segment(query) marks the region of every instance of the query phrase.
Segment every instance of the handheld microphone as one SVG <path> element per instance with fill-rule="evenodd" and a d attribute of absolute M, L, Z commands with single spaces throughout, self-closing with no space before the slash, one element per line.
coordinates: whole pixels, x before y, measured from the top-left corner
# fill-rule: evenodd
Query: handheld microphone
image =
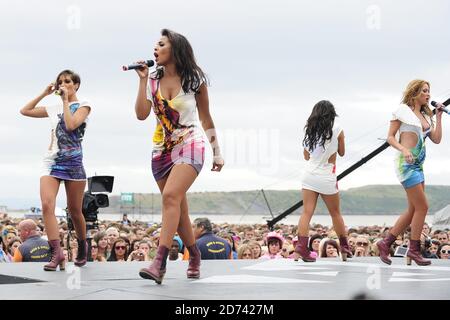
<path fill-rule="evenodd" d="M 444 106 L 448 106 L 450 103 L 450 98 L 448 99 L 442 103 Z M 450 110 L 446 109 L 448 108 L 443 108 L 442 111 L 450 115 Z M 433 101 L 431 101 L 431 105 L 436 108 L 437 104 L 437 102 Z"/>
<path fill-rule="evenodd" d="M 123 71 L 126 71 L 140 68 L 143 66 L 140 64 L 130 64 L 132 65 L 124 66 L 122 67 Z M 147 60 L 143 63 L 149 67 L 152 67 L 154 65 L 154 61 L 152 60 Z"/>

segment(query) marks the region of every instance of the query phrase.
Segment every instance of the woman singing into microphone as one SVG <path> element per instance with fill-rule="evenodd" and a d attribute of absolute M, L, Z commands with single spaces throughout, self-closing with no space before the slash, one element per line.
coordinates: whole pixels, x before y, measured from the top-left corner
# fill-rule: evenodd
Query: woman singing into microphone
<path fill-rule="evenodd" d="M 436 123 L 432 118 L 433 114 L 428 105 L 430 97 L 430 84 L 423 80 L 413 80 L 408 85 L 403 95 L 402 103 L 393 114 L 390 124 L 387 141 L 390 145 L 399 151 L 395 159 L 396 174 L 406 193 L 408 204 L 408 209 L 398 219 L 386 238 L 376 243 L 380 252 L 380 257 L 383 262 L 389 265 L 393 262 L 389 259 L 390 248 L 398 235 L 402 233 L 411 225 L 411 232 L 409 249 L 407 253 L 407 264 L 410 265 L 413 259 L 418 266 L 430 265 L 431 261 L 423 259 L 420 250 L 420 238 L 428 208 L 428 204 L 425 192 L 423 165 L 426 157 L 425 140 L 427 136 L 435 145 L 440 143 L 442 136 L 442 104 L 437 104 Z M 400 140 L 395 139 L 398 131 Z"/>
<path fill-rule="evenodd" d="M 80 76 L 71 70 L 64 70 L 56 77 L 56 84 L 52 83 L 38 96 L 23 107 L 20 112 L 23 115 L 35 118 L 49 117 L 51 125 L 51 141 L 46 155 L 44 159 L 43 171 L 40 180 L 40 193 L 44 223 L 51 250 L 51 261 L 43 267 L 45 271 L 55 271 L 59 265 L 60 270 L 65 270 L 65 258 L 60 243 L 59 229 L 55 214 L 56 198 L 61 182 L 64 182 L 67 198 L 67 206 L 76 231 L 78 244 L 78 253 L 74 265 L 83 266 L 87 260 L 86 226 L 82 210 L 82 202 L 86 180 L 86 176 L 83 164 L 82 142 L 86 127 L 87 118 L 91 109 L 90 103 L 77 99 L 77 92 L 80 86 Z M 36 106 L 43 98 L 56 91 L 61 95 L 62 104 L 50 106 Z"/>
<path fill-rule="evenodd" d="M 164 28 L 161 33 L 161 37 L 154 49 L 155 60 L 158 66 L 156 71 L 149 76 L 148 68 L 142 60 L 142 68 L 136 70 L 140 78 L 139 87 L 135 108 L 136 115 L 139 120 L 145 120 L 153 109 L 157 122 L 156 130 L 153 136 L 152 169 L 153 175 L 162 194 L 162 228 L 156 257 L 148 268 L 141 269 L 139 273 L 141 277 L 153 280 L 160 285 L 166 272 L 166 260 L 173 241 L 173 236 L 177 231 L 189 252 L 189 264 L 187 272 L 187 278 L 200 278 L 200 253 L 196 245 L 189 215 L 186 193 L 199 174 L 203 166 L 205 143 L 198 121 L 198 117 L 212 147 L 214 157 L 211 171 L 220 171 L 224 163 L 219 147 L 213 121 L 209 111 L 208 93 L 206 76 L 196 63 L 192 48 L 187 39 L 182 35 Z"/>

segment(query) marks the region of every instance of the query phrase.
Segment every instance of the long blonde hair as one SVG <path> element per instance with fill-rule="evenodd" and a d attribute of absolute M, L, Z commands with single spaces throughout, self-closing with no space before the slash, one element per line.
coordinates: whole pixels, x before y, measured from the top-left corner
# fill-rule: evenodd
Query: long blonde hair
<path fill-rule="evenodd" d="M 414 99 L 415 99 L 421 94 L 423 86 L 426 84 L 430 88 L 430 83 L 424 80 L 416 79 L 414 80 L 413 80 L 408 84 L 406 89 L 403 94 L 402 103 L 414 108 Z M 428 104 L 423 104 L 425 105 L 421 105 L 421 107 L 420 112 L 425 114 L 429 116 L 431 120 L 433 113 Z M 432 124 L 433 126 L 433 122 L 432 120 Z"/>
<path fill-rule="evenodd" d="M 251 259 L 257 259 L 254 257 L 254 253 L 252 247 L 248 244 L 241 244 L 238 248 L 238 259 L 243 259 L 243 255 L 245 251 L 249 250 L 251 253 Z"/>

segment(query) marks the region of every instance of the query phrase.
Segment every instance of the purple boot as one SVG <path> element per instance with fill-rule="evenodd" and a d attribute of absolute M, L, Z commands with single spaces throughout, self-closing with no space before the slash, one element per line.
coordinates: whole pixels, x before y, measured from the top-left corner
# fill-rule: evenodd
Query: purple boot
<path fill-rule="evenodd" d="M 161 284 L 164 276 L 166 272 L 166 265 L 169 249 L 163 246 L 159 246 L 155 257 L 152 263 L 148 268 L 144 268 L 140 270 L 139 274 L 142 278 L 154 280 L 157 284 Z"/>
<path fill-rule="evenodd" d="M 300 255 L 303 261 L 306 262 L 314 262 L 317 260 L 309 254 L 311 254 L 311 253 L 308 248 L 308 243 L 309 237 L 304 236 L 300 236 L 299 235 L 297 244 L 295 248 L 295 252 Z"/>

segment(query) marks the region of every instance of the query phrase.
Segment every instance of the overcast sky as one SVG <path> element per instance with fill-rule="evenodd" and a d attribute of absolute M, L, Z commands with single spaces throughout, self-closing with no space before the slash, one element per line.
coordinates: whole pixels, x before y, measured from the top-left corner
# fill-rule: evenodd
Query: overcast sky
<path fill-rule="evenodd" d="M 39 205 L 39 180 L 41 163 L 50 138 L 49 120 L 21 117 L 19 109 L 43 90 L 62 69 L 70 68 L 78 72 L 82 81 L 78 96 L 91 100 L 92 109 L 84 143 L 84 162 L 88 175 L 115 175 L 114 195 L 123 192 L 159 192 L 151 172 L 152 135 L 155 123 L 153 114 L 144 122 L 136 120 L 134 109 L 138 78 L 134 71 L 122 72 L 121 65 L 152 56 L 153 48 L 162 28 L 169 28 L 186 36 L 192 44 L 198 63 L 209 76 L 211 83 L 209 90 L 210 108 L 217 129 L 226 165 L 221 173 L 211 173 L 211 149 L 207 148 L 207 161 L 191 191 L 227 191 L 265 189 L 299 189 L 303 163 L 300 146 L 303 126 L 314 104 L 323 98 L 333 101 L 346 135 L 347 153 L 337 164 L 339 173 L 380 145 L 386 136 L 391 112 L 396 108 L 409 80 L 420 78 L 430 81 L 432 98 L 437 101 L 450 97 L 450 29 L 448 25 L 449 1 L 426 1 L 284 1 L 232 1 L 228 0 L 202 1 L 42 1 L 0 0 L 0 104 L 3 114 L 0 120 L 0 203 L 13 207 Z M 340 182 L 341 189 L 371 184 L 397 184 L 393 164 L 394 151 L 387 150 Z M 428 184 L 450 185 L 450 118 L 444 114 L 444 138 L 439 146 L 427 141 L 426 180 Z M 59 98 L 52 96 L 42 101 L 41 105 L 59 103 Z M 60 203 L 65 199 L 61 189 Z"/>

